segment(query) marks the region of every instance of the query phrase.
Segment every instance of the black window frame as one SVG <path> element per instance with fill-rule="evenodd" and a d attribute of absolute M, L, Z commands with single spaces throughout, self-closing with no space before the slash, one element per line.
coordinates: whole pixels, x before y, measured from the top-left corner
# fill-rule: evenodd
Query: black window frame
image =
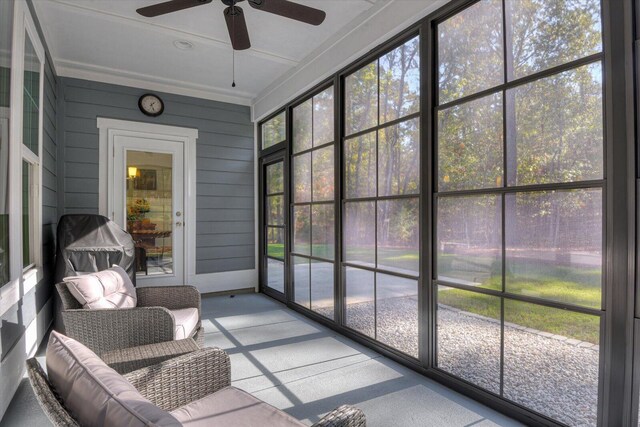
<path fill-rule="evenodd" d="M 603 186 L 603 247 L 603 287 L 600 356 L 598 425 L 636 425 L 640 392 L 640 353 L 636 353 L 637 363 L 633 364 L 633 339 L 635 331 L 637 346 L 640 350 L 640 315 L 635 330 L 633 326 L 635 306 L 640 314 L 640 283 L 636 292 L 636 146 L 634 88 L 634 22 L 632 17 L 639 0 L 623 0 L 622 4 L 611 0 L 601 0 L 601 14 L 603 46 L 602 58 L 604 117 L 604 179 L 592 184 Z M 453 0 L 423 18 L 345 67 L 335 72 L 315 87 L 296 97 L 268 119 L 285 109 L 288 140 L 265 150 L 261 149 L 261 132 L 258 132 L 258 152 L 260 159 L 281 149 L 286 150 L 285 163 L 290 156 L 291 108 L 307 99 L 324 86 L 335 85 L 334 100 L 336 171 L 336 197 L 343 198 L 342 156 L 344 95 L 343 77 L 383 55 L 418 33 L 421 45 L 421 81 L 420 120 L 421 133 L 420 226 L 420 278 L 431 278 L 435 271 L 435 236 L 434 195 L 437 184 L 434 125 L 434 113 L 437 99 L 436 24 L 481 0 Z M 288 307 L 416 371 L 499 411 L 530 425 L 563 425 L 556 421 L 479 388 L 434 367 L 435 341 L 435 314 L 434 281 L 429 279 L 419 286 L 420 344 L 420 357 L 417 361 L 398 351 L 343 326 L 344 278 L 336 274 L 335 293 L 336 316 L 334 322 L 287 300 Z M 335 252 L 342 262 L 342 210 L 336 201 L 336 241 Z M 559 66 L 515 80 L 520 84 L 559 72 Z M 465 97 L 465 101 L 495 92 L 491 89 Z M 291 175 L 285 172 L 285 181 Z"/>
<path fill-rule="evenodd" d="M 334 322 L 339 318 L 340 312 L 338 305 L 339 296 L 336 291 L 339 275 L 338 217 L 340 212 L 338 208 L 339 204 L 339 151 L 336 128 L 337 128 L 338 103 L 337 87 L 333 78 L 322 82 L 308 91 L 286 107 L 288 120 L 287 126 L 290 143 L 287 148 L 287 156 L 290 167 L 288 175 L 289 179 L 288 191 L 289 195 L 289 203 L 287 207 L 291 221 L 289 225 L 290 248 L 286 255 L 290 264 L 287 270 L 290 277 L 291 294 L 290 299 L 292 304 L 309 314 Z M 294 262 L 293 257 L 306 258 L 310 263 L 317 262 L 333 263 L 334 308 L 333 319 L 328 318 L 315 311 L 296 302 L 295 297 Z M 315 256 L 310 248 L 310 254 L 297 253 L 293 250 L 294 214 L 295 207 L 305 206 L 309 207 L 311 222 L 313 207 L 318 205 L 332 205 L 334 212 L 334 248 L 333 259 Z M 313 145 L 313 125 L 311 130 L 312 134 L 312 147 L 294 152 L 293 147 L 293 131 L 294 109 L 311 100 L 317 95 L 331 88 L 333 89 L 333 112 L 334 132 L 333 139 L 329 142 L 325 142 L 317 146 Z M 334 153 L 334 162 L 333 166 L 334 178 L 333 200 L 329 199 L 317 202 L 313 200 L 313 153 L 328 147 L 333 147 Z M 310 202 L 295 202 L 294 197 L 294 158 L 310 154 L 311 167 L 310 172 Z M 313 242 L 313 225 L 310 221 L 310 246 Z M 309 272 L 309 279 L 310 293 L 312 287 L 310 265 Z M 313 100 L 312 102 L 312 124 L 313 122 Z M 310 295 L 310 307 L 312 300 Z"/>

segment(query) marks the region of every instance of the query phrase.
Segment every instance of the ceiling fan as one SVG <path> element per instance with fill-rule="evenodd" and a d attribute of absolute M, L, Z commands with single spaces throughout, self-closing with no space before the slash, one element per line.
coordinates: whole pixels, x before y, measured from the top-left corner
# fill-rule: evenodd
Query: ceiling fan
<path fill-rule="evenodd" d="M 271 13 L 306 23 L 317 26 L 323 22 L 326 16 L 324 11 L 285 0 L 247 0 L 250 6 L 255 9 Z M 225 18 L 234 51 L 248 49 L 251 45 L 243 10 L 236 4 L 246 0 L 221 0 L 227 7 L 224 11 Z M 146 17 L 153 17 L 211 3 L 214 0 L 170 0 L 161 3 L 137 9 L 137 13 Z"/>

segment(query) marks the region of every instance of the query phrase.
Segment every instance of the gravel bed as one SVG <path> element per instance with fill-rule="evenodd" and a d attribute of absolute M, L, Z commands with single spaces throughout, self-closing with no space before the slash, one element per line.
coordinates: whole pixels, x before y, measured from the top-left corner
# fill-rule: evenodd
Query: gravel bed
<path fill-rule="evenodd" d="M 597 348 L 575 340 L 564 340 L 505 324 L 504 372 L 503 397 L 572 426 L 595 426 L 597 418 L 597 402 L 599 353 Z M 499 321 L 449 308 L 441 305 L 438 311 L 438 367 L 492 392 L 500 394 L 500 326 Z M 413 297 L 380 300 L 378 306 L 378 340 L 417 357 L 418 343 L 417 299 Z M 370 336 L 374 337 L 374 302 L 363 302 L 348 305 L 346 322 L 348 326 Z"/>

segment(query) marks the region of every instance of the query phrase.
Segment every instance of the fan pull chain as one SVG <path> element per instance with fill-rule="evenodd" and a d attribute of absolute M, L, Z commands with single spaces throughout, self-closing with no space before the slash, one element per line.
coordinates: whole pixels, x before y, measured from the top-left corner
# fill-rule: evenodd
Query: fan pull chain
<path fill-rule="evenodd" d="M 232 40 L 232 88 L 236 88 L 235 77 L 235 49 L 233 45 L 235 41 L 235 40 Z M 233 38 L 235 39 L 235 14 L 233 14 L 232 17 L 232 26 Z M 231 12 L 235 12 L 233 6 Z"/>

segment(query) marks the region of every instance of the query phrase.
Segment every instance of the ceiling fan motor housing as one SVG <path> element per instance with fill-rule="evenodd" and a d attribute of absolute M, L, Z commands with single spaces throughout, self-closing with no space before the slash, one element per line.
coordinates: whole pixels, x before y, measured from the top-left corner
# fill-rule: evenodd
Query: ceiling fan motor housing
<path fill-rule="evenodd" d="M 245 0 L 222 0 L 223 3 L 228 6 L 234 6 L 234 5 L 243 1 Z"/>

